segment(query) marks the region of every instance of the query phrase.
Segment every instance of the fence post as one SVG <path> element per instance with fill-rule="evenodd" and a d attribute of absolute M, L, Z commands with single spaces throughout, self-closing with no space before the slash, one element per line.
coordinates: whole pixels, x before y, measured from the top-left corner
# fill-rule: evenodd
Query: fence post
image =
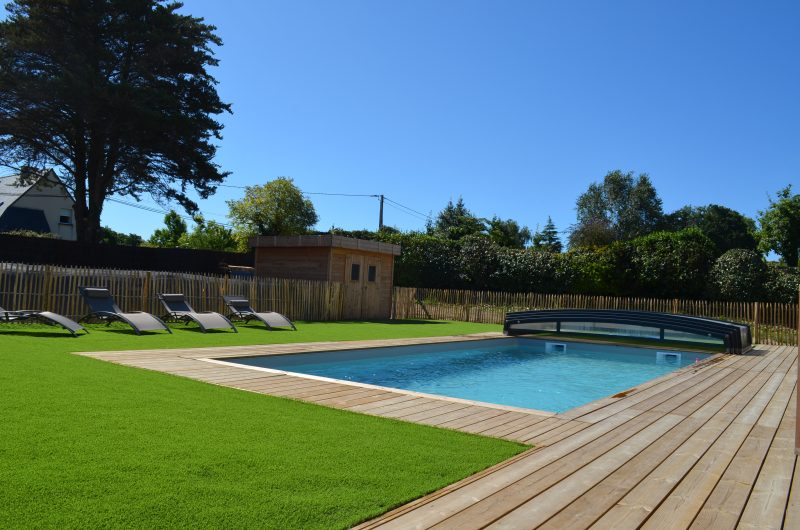
<path fill-rule="evenodd" d="M 754 302 L 754 308 L 753 341 L 755 344 L 759 344 L 761 339 L 760 326 L 760 302 Z"/>
<path fill-rule="evenodd" d="M 52 270 L 50 265 L 45 265 L 44 277 L 43 281 L 44 293 L 45 297 L 42 301 L 43 309 L 48 311 L 52 311 L 54 309 L 52 304 L 53 292 L 53 288 L 52 283 L 53 279 Z"/>
<path fill-rule="evenodd" d="M 147 271 L 145 275 L 142 287 L 141 296 L 141 303 L 140 307 L 142 311 L 148 311 L 149 309 L 148 305 L 149 299 L 149 295 L 151 283 L 152 273 L 151 271 Z"/>

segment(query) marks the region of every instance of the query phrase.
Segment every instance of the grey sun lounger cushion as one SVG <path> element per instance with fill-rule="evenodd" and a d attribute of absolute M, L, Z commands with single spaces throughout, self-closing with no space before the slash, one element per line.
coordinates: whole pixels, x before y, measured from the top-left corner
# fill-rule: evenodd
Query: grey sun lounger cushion
<path fill-rule="evenodd" d="M 230 320 L 221 314 L 214 312 L 205 312 L 199 313 L 194 311 L 183 294 L 159 294 L 158 297 L 166 309 L 169 314 L 163 318 L 169 318 L 182 321 L 185 323 L 192 321 L 196 322 L 202 331 L 205 332 L 210 329 L 231 329 L 235 332 L 239 332 Z"/>
<path fill-rule="evenodd" d="M 246 324 L 251 320 L 258 320 L 265 324 L 268 329 L 279 327 L 290 327 L 296 331 L 296 327 L 288 318 L 281 314 L 276 312 L 258 312 L 253 309 L 248 299 L 241 296 L 224 296 L 225 302 L 232 312 L 230 316 L 244 320 Z"/>
<path fill-rule="evenodd" d="M 115 302 L 108 289 L 102 288 L 78 287 L 84 300 L 90 308 L 90 313 L 83 317 L 81 321 L 91 318 L 97 318 L 109 322 L 117 320 L 126 323 L 132 327 L 138 335 L 142 331 L 151 331 L 164 330 L 173 333 L 162 320 L 146 312 L 123 312 Z"/>
<path fill-rule="evenodd" d="M 0 322 L 21 322 L 31 320 L 38 320 L 53 325 L 57 325 L 67 330 L 74 336 L 76 336 L 77 331 L 83 330 L 85 332 L 89 333 L 82 325 L 66 317 L 59 314 L 47 311 L 27 310 L 8 311 L 0 307 Z"/>

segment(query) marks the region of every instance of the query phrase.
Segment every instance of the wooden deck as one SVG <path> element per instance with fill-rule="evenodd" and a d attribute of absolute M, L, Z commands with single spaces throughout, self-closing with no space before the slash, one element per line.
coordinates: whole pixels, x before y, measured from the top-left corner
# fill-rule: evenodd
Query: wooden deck
<path fill-rule="evenodd" d="M 760 346 L 745 355 L 720 355 L 711 362 L 677 371 L 614 397 L 603 399 L 558 415 L 483 404 L 285 374 L 209 362 L 207 358 L 287 353 L 487 338 L 483 335 L 470 337 L 202 349 L 90 353 L 84 355 L 261 393 L 290 397 L 329 406 L 536 444 L 534 448 L 491 468 L 363 524 L 360 528 L 627 528 L 800 528 L 800 474 L 794 449 L 796 410 L 797 347 Z"/>

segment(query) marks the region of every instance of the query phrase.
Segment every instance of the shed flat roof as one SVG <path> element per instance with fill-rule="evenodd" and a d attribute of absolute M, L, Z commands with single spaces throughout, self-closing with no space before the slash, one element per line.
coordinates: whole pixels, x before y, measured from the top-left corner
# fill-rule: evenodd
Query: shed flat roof
<path fill-rule="evenodd" d="M 254 247 L 330 247 L 360 250 L 366 252 L 399 255 L 401 251 L 401 246 L 393 244 L 328 234 L 324 235 L 278 236 L 257 236 L 249 238 L 249 246 Z"/>

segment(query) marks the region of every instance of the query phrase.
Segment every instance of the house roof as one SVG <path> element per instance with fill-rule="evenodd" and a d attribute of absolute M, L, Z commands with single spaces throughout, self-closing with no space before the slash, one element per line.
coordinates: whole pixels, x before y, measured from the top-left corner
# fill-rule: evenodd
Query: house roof
<path fill-rule="evenodd" d="M 0 178 L 0 216 L 2 216 L 13 203 L 33 187 L 34 183 L 31 183 L 27 185 L 18 185 L 18 175 L 17 175 Z"/>
<path fill-rule="evenodd" d="M 66 197 L 72 198 L 64 187 L 60 180 L 52 170 L 40 174 L 42 175 L 38 179 L 28 184 L 19 185 L 19 175 L 15 175 L 4 177 L 0 177 L 0 217 L 20 198 L 24 195 L 31 189 L 39 184 L 42 179 L 46 178 L 54 184 L 53 188 L 63 192 Z"/>

